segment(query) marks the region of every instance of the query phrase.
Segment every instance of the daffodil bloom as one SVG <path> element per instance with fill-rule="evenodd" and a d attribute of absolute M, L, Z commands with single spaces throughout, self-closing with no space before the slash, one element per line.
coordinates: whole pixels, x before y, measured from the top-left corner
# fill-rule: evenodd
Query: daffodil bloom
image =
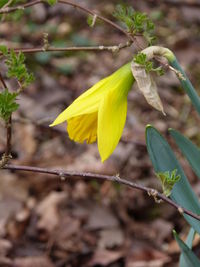
<path fill-rule="evenodd" d="M 50 126 L 54 126 L 67 120 L 67 131 L 71 140 L 81 143 L 85 141 L 89 144 L 94 142 L 97 140 L 99 152 L 103 163 L 114 151 L 121 137 L 126 120 L 127 110 L 127 96 L 132 86 L 134 79 L 131 70 L 131 63 L 128 63 L 109 76 L 101 80 L 76 99 L 71 105 L 60 114 Z"/>

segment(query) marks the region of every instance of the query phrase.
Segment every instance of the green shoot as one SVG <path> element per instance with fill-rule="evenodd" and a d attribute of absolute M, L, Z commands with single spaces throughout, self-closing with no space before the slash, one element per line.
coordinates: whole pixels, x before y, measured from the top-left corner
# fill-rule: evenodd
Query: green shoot
<path fill-rule="evenodd" d="M 142 34 L 147 41 L 149 45 L 153 45 L 152 44 L 155 39 L 155 36 L 153 36 L 154 27 L 155 27 L 153 22 L 149 19 L 146 13 L 139 12 L 134 10 L 133 8 L 125 5 L 117 5 L 116 8 L 115 13 L 114 11 L 113 16 L 123 23 L 124 23 L 129 33 L 134 34 L 132 35 L 138 34 Z"/>
<path fill-rule="evenodd" d="M 164 74 L 164 70 L 160 67 L 154 68 L 153 66 L 153 62 L 147 60 L 147 58 L 146 54 L 142 53 L 139 52 L 139 53 L 134 56 L 134 62 L 144 67 L 147 73 L 151 72 L 155 72 L 156 74 L 160 76 Z"/>
<path fill-rule="evenodd" d="M 180 180 L 181 176 L 179 175 L 177 175 L 177 169 L 175 169 L 170 173 L 169 171 L 156 173 L 157 178 L 161 181 L 163 191 L 164 195 L 168 196 L 167 197 L 171 195 L 171 190 L 172 192 L 173 187 L 175 184 L 176 183 Z"/>
<path fill-rule="evenodd" d="M 27 86 L 32 82 L 33 82 L 34 78 L 33 74 L 28 72 L 27 68 L 25 64 L 25 57 L 23 53 L 16 53 L 12 50 L 8 53 L 7 51 L 7 58 L 5 62 L 8 68 L 7 77 L 10 78 L 16 78 L 19 82 L 22 88 L 26 87 Z"/>

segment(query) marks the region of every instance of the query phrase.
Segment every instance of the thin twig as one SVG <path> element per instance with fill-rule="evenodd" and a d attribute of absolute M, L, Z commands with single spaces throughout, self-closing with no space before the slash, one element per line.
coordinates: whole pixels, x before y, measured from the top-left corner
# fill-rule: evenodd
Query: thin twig
<path fill-rule="evenodd" d="M 4 7 L 0 9 L 0 14 L 6 14 L 19 10 L 23 10 L 29 7 L 45 2 L 42 0 L 37 0 L 35 1 L 34 1 L 27 3 L 23 5 L 20 5 L 12 7 L 8 7 L 4 8 Z"/>
<path fill-rule="evenodd" d="M 117 52 L 121 49 L 131 46 L 132 42 L 130 41 L 125 42 L 127 43 L 117 45 L 107 46 L 101 45 L 97 46 L 93 46 L 83 47 L 82 46 L 78 47 L 59 47 L 61 48 L 49 46 L 48 48 L 44 49 L 44 47 L 28 48 L 8 48 L 8 51 L 13 50 L 16 52 L 30 53 L 45 52 L 59 52 L 78 51 L 100 51 L 98 52 L 105 51 Z M 1 55 L 4 53 L 0 52 L 0 56 Z"/>
<path fill-rule="evenodd" d="M 103 21 L 120 31 L 127 36 L 130 40 L 135 41 L 135 37 L 131 35 L 125 30 L 117 24 L 110 20 L 106 18 L 101 15 L 97 14 L 95 11 L 91 10 L 90 9 L 76 3 L 66 0 L 58 0 L 58 4 L 59 3 L 70 5 L 83 11 L 84 12 L 94 16 L 96 16 L 96 18 L 98 18 Z"/>
<path fill-rule="evenodd" d="M 136 36 L 133 35 L 128 32 L 120 26 L 117 24 L 101 15 L 97 14 L 96 11 L 94 11 L 79 4 L 66 0 L 58 0 L 58 3 L 69 5 L 95 17 L 103 21 L 109 25 L 123 33 L 123 34 L 127 36 L 130 41 L 135 43 L 135 45 L 139 48 L 141 48 L 139 43 L 137 41 Z M 17 10 L 23 10 L 27 8 L 38 4 L 44 3 L 47 1 L 41 0 L 37 0 L 26 4 L 17 6 L 4 8 L 0 9 L 0 14 L 5 14 L 13 12 Z"/>
<path fill-rule="evenodd" d="M 121 27 L 115 23 L 108 19 L 98 14 L 96 14 L 96 12 L 89 9 L 83 6 L 73 2 L 65 0 L 58 0 L 58 3 L 66 4 L 78 9 L 79 9 L 91 15 L 95 16 L 101 20 L 105 22 L 115 28 L 122 32 L 133 41 L 134 41 L 133 37 L 125 30 Z M 18 10 L 23 10 L 29 7 L 46 2 L 47 1 L 41 0 L 37 0 L 26 4 L 12 7 L 8 7 L 0 9 L 0 14 L 10 13 L 15 11 Z"/>
<path fill-rule="evenodd" d="M 7 165 L 2 168 L 5 169 L 15 171 L 22 171 L 47 174 L 59 176 L 62 180 L 64 180 L 68 178 L 76 178 L 80 177 L 84 179 L 93 179 L 110 181 L 125 185 L 135 189 L 140 190 L 147 193 L 150 196 L 157 200 L 159 199 L 164 201 L 173 207 L 180 212 L 180 210 L 184 213 L 200 221 L 200 216 L 182 207 L 164 195 L 160 193 L 156 190 L 152 188 L 147 187 L 119 177 L 120 176 L 113 176 L 97 174 L 92 173 L 74 172 L 67 171 L 63 170 L 42 168 L 37 167 L 25 166 L 9 165 Z"/>

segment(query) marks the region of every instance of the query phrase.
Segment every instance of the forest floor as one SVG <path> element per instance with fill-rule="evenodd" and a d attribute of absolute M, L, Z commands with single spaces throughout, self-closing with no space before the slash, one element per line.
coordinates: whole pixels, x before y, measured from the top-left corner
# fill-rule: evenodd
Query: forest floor
<path fill-rule="evenodd" d="M 189 231 L 189 226 L 178 212 L 166 203 L 158 204 L 144 192 L 135 190 L 106 181 L 100 183 L 94 180 L 86 180 L 74 178 L 63 180 L 55 176 L 32 173 L 1 170 L 0 179 L 0 266 L 5 267 L 91 267 L 95 266 L 124 267 L 177 267 L 180 253 L 172 234 L 174 228 L 184 241 Z M 66 125 L 60 125 L 55 128 L 48 127 L 55 117 L 85 90 L 100 79 L 110 74 L 123 64 L 131 60 L 135 52 L 134 45 L 117 53 L 105 52 L 73 52 L 67 53 L 59 52 L 27 54 L 27 65 L 37 78 L 21 95 L 18 101 L 20 109 L 13 115 L 12 164 L 44 167 L 74 171 L 116 175 L 144 185 L 160 190 L 160 186 L 147 153 L 145 142 L 145 126 L 150 123 L 159 130 L 173 146 L 196 193 L 200 196 L 200 183 L 168 135 L 168 128 L 175 128 L 200 145 L 199 120 L 195 111 L 181 88 L 175 74 L 168 72 L 157 79 L 158 89 L 167 115 L 166 117 L 148 105 L 135 84 L 128 97 L 128 116 L 122 139 L 114 153 L 105 163 L 101 163 L 96 144 L 76 144 L 69 139 L 65 130 Z M 27 10 L 22 17 L 2 16 L 0 26 L 0 44 L 5 44 L 11 47 L 34 47 L 42 45 L 43 33 L 48 32 L 50 42 L 58 47 L 65 46 L 113 45 L 127 42 L 126 37 L 116 30 L 98 21 L 93 29 L 87 25 L 87 18 L 85 14 L 71 7 L 59 4 L 52 7 L 40 4 Z M 200 8 L 183 5 L 160 4 L 156 1 L 140 1 L 123 1 L 128 4 L 132 4 L 135 10 L 146 12 L 155 21 L 158 43 L 173 50 L 183 67 L 189 75 L 195 87 L 199 88 L 200 80 Z M 86 0 L 84 5 L 99 12 L 106 17 L 115 20 L 111 15 L 118 1 L 108 1 Z M 0 151 L 3 155 L 5 147 L 5 130 L 0 123 Z M 200 243 L 198 237 L 194 241 L 194 251 L 199 255 Z M 11 89 L 17 88 L 14 80 L 5 80 Z M 2 72 L 5 76 L 6 70 L 2 60 L 0 64 Z M 84 4 L 80 0 L 76 3 Z"/>

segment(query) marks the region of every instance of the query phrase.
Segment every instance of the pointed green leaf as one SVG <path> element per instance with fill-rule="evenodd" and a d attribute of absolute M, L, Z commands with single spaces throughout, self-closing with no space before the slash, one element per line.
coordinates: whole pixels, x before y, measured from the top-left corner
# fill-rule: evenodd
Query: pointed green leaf
<path fill-rule="evenodd" d="M 200 149 L 187 138 L 177 131 L 173 129 L 169 129 L 171 135 L 182 152 L 190 164 L 197 176 L 200 178 Z"/>
<path fill-rule="evenodd" d="M 173 58 L 169 60 L 170 65 L 174 68 L 180 72 L 180 75 L 178 75 L 179 80 L 185 92 L 186 92 L 195 108 L 200 115 L 200 98 L 195 89 L 191 83 L 187 76 L 181 67 L 179 63 L 176 58 Z"/>
<path fill-rule="evenodd" d="M 147 148 L 148 152 L 156 173 L 161 172 L 169 171 L 171 172 L 175 169 L 177 169 L 177 175 L 181 176 L 180 180 L 173 186 L 172 192 L 170 196 L 172 199 L 174 201 L 181 206 L 197 214 L 200 214 L 200 204 L 189 183 L 187 179 L 181 166 L 175 156 L 171 148 L 167 142 L 156 129 L 151 126 L 147 126 L 146 131 L 146 140 Z M 185 214 L 184 215 L 185 219 L 187 220 L 190 225 L 194 228 L 196 232 L 200 233 L 200 225 L 199 221 Z"/>
<path fill-rule="evenodd" d="M 197 257 L 187 245 L 179 238 L 178 234 L 174 231 L 173 232 L 174 236 L 180 248 L 184 258 L 187 267 L 199 267 L 200 265 L 200 261 Z M 179 267 L 185 267 L 183 266 L 179 265 L 181 266 Z"/>
<path fill-rule="evenodd" d="M 186 244 L 190 250 L 191 248 L 192 250 L 192 243 L 195 236 L 195 231 L 192 227 L 189 232 L 188 236 L 186 240 Z M 179 262 L 180 267 L 185 267 L 189 266 L 187 264 L 187 262 L 184 257 L 183 252 L 180 257 L 180 264 Z"/>

